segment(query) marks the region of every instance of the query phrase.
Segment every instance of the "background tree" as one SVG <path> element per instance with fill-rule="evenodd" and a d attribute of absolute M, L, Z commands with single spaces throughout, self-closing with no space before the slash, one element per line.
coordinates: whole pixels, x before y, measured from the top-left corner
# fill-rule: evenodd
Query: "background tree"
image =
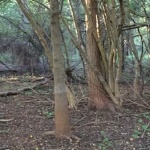
<path fill-rule="evenodd" d="M 104 2 L 90 1 L 82 1 L 84 6 L 87 17 L 87 22 L 86 26 L 87 34 L 87 59 L 89 60 L 88 69 L 87 71 L 89 75 L 88 79 L 89 89 L 91 100 L 91 104 L 95 107 L 99 108 L 100 109 L 113 109 L 106 95 L 108 94 L 116 105 L 121 105 L 119 87 L 119 82 L 121 74 L 122 59 L 122 53 L 119 42 L 119 38 L 121 30 L 124 20 L 124 15 L 123 2 L 120 2 L 119 8 L 115 8 L 116 4 L 114 1 L 108 3 Z M 119 21 L 116 17 L 117 9 L 120 10 L 120 15 L 121 19 Z M 118 64 L 116 60 L 116 59 L 118 59 Z M 119 22 L 117 24 L 116 21 L 118 21 Z M 119 28 L 117 27 L 119 24 Z M 100 9 L 97 8 L 100 7 Z M 115 66 L 118 65 L 118 67 Z M 92 71 L 95 70 L 94 72 Z"/>
<path fill-rule="evenodd" d="M 148 38 L 146 38 L 147 34 L 145 34 L 146 29 L 148 24 L 147 22 L 147 18 L 149 13 L 149 10 L 145 8 L 146 3 L 148 5 L 147 1 L 135 2 L 136 1 L 129 2 L 131 1 L 127 1 L 126 4 L 127 5 L 126 9 L 126 22 L 125 29 L 126 29 L 124 37 L 127 42 L 128 45 L 131 53 L 132 56 L 133 54 L 134 62 L 133 66 L 135 75 L 133 87 L 134 87 L 134 96 L 137 100 L 137 98 L 142 98 L 143 84 L 144 83 L 143 78 L 144 72 L 146 66 L 145 65 L 144 63 L 146 59 L 146 55 L 148 51 L 147 52 L 148 46 Z M 137 11 L 138 8 L 138 13 Z M 146 19 L 146 23 L 145 21 Z M 131 31 L 128 31 L 129 30 Z"/>

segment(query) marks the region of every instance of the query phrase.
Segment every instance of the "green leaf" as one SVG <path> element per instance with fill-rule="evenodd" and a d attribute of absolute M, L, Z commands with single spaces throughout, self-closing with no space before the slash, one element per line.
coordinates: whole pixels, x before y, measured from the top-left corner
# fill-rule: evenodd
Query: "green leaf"
<path fill-rule="evenodd" d="M 53 117 L 54 113 L 53 112 L 49 112 L 48 114 L 47 112 L 47 117 L 49 118 Z"/>
<path fill-rule="evenodd" d="M 132 137 L 134 138 L 138 138 L 139 137 L 138 134 L 133 134 Z"/>
<path fill-rule="evenodd" d="M 108 147 L 111 147 L 112 145 L 112 143 L 110 141 L 108 144 Z"/>
<path fill-rule="evenodd" d="M 139 119 L 138 121 L 139 123 L 143 123 L 142 119 Z"/>
<path fill-rule="evenodd" d="M 104 131 L 100 131 L 101 135 L 103 135 L 104 137 L 105 133 Z"/>
<path fill-rule="evenodd" d="M 147 131 L 150 131 L 150 128 L 147 128 Z"/>
<path fill-rule="evenodd" d="M 37 148 L 36 146 L 36 150 L 39 150 L 38 146 Z"/>
<path fill-rule="evenodd" d="M 150 115 L 146 115 L 144 116 L 145 118 L 150 120 Z"/>
<path fill-rule="evenodd" d="M 139 134 L 137 135 L 141 134 L 141 131 L 137 130 L 134 130 L 134 134 Z"/>
<path fill-rule="evenodd" d="M 107 150 L 107 148 L 106 147 L 102 147 L 102 150 Z"/>
<path fill-rule="evenodd" d="M 109 139 L 108 138 L 104 138 L 103 142 L 105 143 L 109 142 Z"/>
<path fill-rule="evenodd" d="M 147 130 L 148 126 L 149 125 L 142 125 L 142 129 L 145 130 Z"/>

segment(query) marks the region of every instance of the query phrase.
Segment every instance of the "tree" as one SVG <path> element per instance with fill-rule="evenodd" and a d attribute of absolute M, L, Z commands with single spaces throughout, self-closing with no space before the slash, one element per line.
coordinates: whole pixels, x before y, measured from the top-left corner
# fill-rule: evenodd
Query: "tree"
<path fill-rule="evenodd" d="M 146 9 L 146 5 L 148 5 L 148 3 L 147 1 L 143 1 L 137 2 L 139 3 L 132 1 L 131 3 L 129 0 L 125 3 L 127 3 L 126 17 L 126 21 L 129 27 L 132 26 L 134 30 L 126 31 L 128 36 L 129 37 L 125 37 L 127 42 L 130 47 L 130 50 L 134 57 L 134 70 L 135 74 L 133 86 L 134 88 L 134 98 L 136 99 L 138 98 L 143 99 L 143 94 L 142 96 L 143 89 L 143 85 L 144 83 L 142 73 L 143 75 L 143 63 L 145 55 L 147 52 L 148 46 L 146 45 L 148 45 L 146 41 L 148 41 L 148 38 L 144 38 L 145 35 L 143 30 L 142 27 L 147 26 L 149 26 L 148 23 L 144 23 L 145 19 L 146 21 L 148 16 L 149 11 L 148 10 L 150 9 Z M 140 42 L 138 44 L 135 42 L 136 40 Z M 138 15 L 136 11 L 136 10 L 138 9 Z M 129 10 L 131 10 L 131 14 L 130 12 Z M 135 15 L 134 17 L 132 16 Z M 144 20 L 143 18 L 144 16 Z"/>
<path fill-rule="evenodd" d="M 88 67 L 87 68 L 90 101 L 89 102 L 89 106 L 94 107 L 98 109 L 106 109 L 104 108 L 112 109 L 110 99 L 112 100 L 114 104 L 118 106 L 122 106 L 123 101 L 120 92 L 120 80 L 121 82 L 124 54 L 123 50 L 124 48 L 124 42 L 128 41 L 124 36 L 126 35 L 125 30 L 129 30 L 146 26 L 150 25 L 147 23 L 142 23 L 130 25 L 130 23 L 126 22 L 127 12 L 125 11 L 126 5 L 128 8 L 128 2 L 121 0 L 104 1 L 90 0 L 92 1 L 85 0 L 81 0 L 85 11 L 86 19 L 86 48 L 84 47 L 82 42 L 80 42 L 81 36 L 78 31 L 80 30 L 77 23 L 77 13 L 74 12 L 78 11 L 73 6 L 70 0 L 68 0 L 71 7 L 72 14 L 74 23 L 73 22 L 75 28 L 76 34 L 74 31 L 66 21 L 65 17 L 61 17 L 63 22 L 71 36 L 73 42 L 85 60 Z M 148 2 L 142 2 L 135 3 L 138 5 L 139 3 L 143 8 L 144 11 L 140 14 L 129 8 L 126 9 L 131 11 L 134 15 L 139 16 L 148 17 L 147 8 L 145 7 Z M 103 90 L 103 96 L 100 94 Z M 133 20 L 133 18 L 130 19 Z"/>
<path fill-rule="evenodd" d="M 97 75 L 93 70 L 92 67 L 94 67 L 94 69 L 99 71 L 104 72 L 103 70 L 104 68 L 103 69 L 101 62 L 102 64 L 101 58 L 102 60 L 100 53 L 97 43 L 93 34 L 93 30 L 95 30 L 96 32 L 97 28 L 96 25 L 98 24 L 96 16 L 97 16 L 97 1 L 95 0 L 86 0 L 86 6 L 89 12 L 90 16 L 91 17 L 86 17 L 86 42 L 87 58 L 90 64 L 89 65 L 87 69 L 88 84 L 90 101 L 89 102 L 89 106 L 92 108 L 100 109 L 104 109 L 107 108 L 109 101 L 106 93 L 103 89 L 103 88 L 102 84 Z"/>
<path fill-rule="evenodd" d="M 52 131 L 44 133 L 47 134 L 53 134 L 57 137 L 71 137 L 72 135 L 70 126 L 69 122 L 68 105 L 68 100 L 69 102 L 69 106 L 74 107 L 74 101 L 73 103 L 71 98 L 71 101 L 69 98 L 72 94 L 69 88 L 66 86 L 65 82 L 66 76 L 65 78 L 64 63 L 62 49 L 62 44 L 63 46 L 61 35 L 61 31 L 59 19 L 60 12 L 59 11 L 59 5 L 58 1 L 52 0 L 50 2 L 51 10 L 50 15 L 51 13 L 51 40 L 53 49 L 53 53 L 51 53 L 47 42 L 44 36 L 46 34 L 44 30 L 34 19 L 24 4 L 21 0 L 16 0 L 22 11 L 29 21 L 33 29 L 36 33 L 38 37 L 44 48 L 46 56 L 47 56 L 54 76 L 54 81 L 55 101 L 55 122 L 56 128 L 54 132 Z M 67 98 L 67 92 L 69 92 L 68 96 Z M 72 137 L 76 138 L 75 136 Z"/>
<path fill-rule="evenodd" d="M 97 6 L 100 6 L 96 0 L 92 1 L 85 0 L 85 3 L 83 0 L 82 2 L 85 9 L 86 15 L 86 42 L 87 40 L 86 47 L 87 53 L 88 67 L 87 72 L 88 76 L 89 94 L 90 98 L 89 105 L 98 109 L 110 109 L 114 111 L 114 108 L 108 97 L 110 97 L 116 105 L 120 105 L 119 81 L 120 80 L 121 66 L 122 61 L 121 58 L 121 51 L 119 43 L 119 37 L 121 29 L 117 28 L 115 13 L 116 13 L 115 6 L 116 5 L 114 1 L 109 3 L 103 2 L 102 1 L 102 6 L 100 11 Z M 122 3 L 120 3 L 120 17 L 121 15 L 120 27 L 122 28 L 123 21 Z M 105 37 L 106 41 L 103 41 Z M 104 19 L 100 18 L 104 17 Z M 112 12 L 112 14 L 109 13 Z M 115 66 L 118 65 L 118 67 Z"/>
<path fill-rule="evenodd" d="M 67 99 L 67 95 L 65 83 L 65 78 L 64 63 L 62 51 L 62 43 L 60 26 L 59 17 L 60 12 L 59 11 L 59 5 L 58 0 L 52 0 L 50 1 L 51 11 L 51 36 L 53 52 L 53 65 L 54 83 L 55 101 L 55 126 L 56 124 L 55 132 L 55 136 L 58 137 L 65 136 L 70 137 L 71 135 L 71 130 L 69 122 L 68 105 Z"/>
<path fill-rule="evenodd" d="M 26 7 L 27 6 L 23 3 L 27 2 L 23 0 L 24 1 L 20 0 L 16 0 L 20 8 L 30 23 L 33 29 L 37 35 L 41 43 L 44 48 L 45 54 L 48 59 L 50 65 L 52 68 L 53 63 L 52 62 L 52 56 L 49 45 L 48 44 L 44 36 L 46 34 L 44 30 L 36 21 L 32 16 Z"/>

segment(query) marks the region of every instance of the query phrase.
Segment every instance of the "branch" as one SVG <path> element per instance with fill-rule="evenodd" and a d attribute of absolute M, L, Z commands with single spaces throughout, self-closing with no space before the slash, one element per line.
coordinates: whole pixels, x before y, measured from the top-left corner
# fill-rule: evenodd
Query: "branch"
<path fill-rule="evenodd" d="M 125 15 L 124 4 L 123 0 L 119 0 L 120 6 L 120 15 L 121 19 L 118 27 L 118 35 L 120 35 L 122 30 L 123 25 L 125 21 Z"/>
<path fill-rule="evenodd" d="M 7 65 L 0 60 L 0 63 L 5 66 L 8 70 L 11 70 Z"/>
<path fill-rule="evenodd" d="M 122 31 L 134 29 L 144 27 L 149 27 L 150 25 L 150 24 L 146 23 L 137 23 L 135 24 L 129 25 L 123 26 L 123 27 Z"/>
<path fill-rule="evenodd" d="M 53 57 L 48 44 L 45 38 L 44 39 L 44 34 L 47 35 L 43 28 L 38 24 L 36 20 L 34 20 L 32 16 L 29 12 L 24 5 L 24 3 L 20 0 L 16 0 L 21 10 L 24 14 L 30 23 L 33 29 L 37 35 L 43 47 L 44 47 L 45 53 L 48 59 L 50 65 L 52 68 L 53 64 L 52 57 Z"/>
<path fill-rule="evenodd" d="M 20 89 L 16 91 L 10 91 L 0 92 L 0 97 L 2 97 L 14 95 L 20 94 L 21 92 L 33 89 L 37 87 L 38 86 L 43 85 L 47 83 L 49 79 L 46 78 L 45 80 L 34 85 L 29 87 L 25 87 Z"/>
<path fill-rule="evenodd" d="M 14 119 L 0 119 L 1 124 L 3 121 L 3 123 L 6 122 L 12 121 Z"/>

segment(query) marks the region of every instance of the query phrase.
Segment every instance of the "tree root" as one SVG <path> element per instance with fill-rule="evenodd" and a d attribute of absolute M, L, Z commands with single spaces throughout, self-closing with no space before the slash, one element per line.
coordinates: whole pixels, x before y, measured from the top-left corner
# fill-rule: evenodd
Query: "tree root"
<path fill-rule="evenodd" d="M 44 133 L 43 132 L 42 136 L 52 135 L 53 137 L 55 134 L 55 132 L 53 131 L 48 131 Z"/>
<path fill-rule="evenodd" d="M 77 142 L 78 142 L 82 139 L 76 136 L 71 134 L 70 136 L 65 135 L 61 135 L 55 137 L 57 138 L 64 139 L 66 139 L 70 141 L 71 144 L 74 138 Z M 42 136 L 49 136 L 50 135 L 55 136 L 55 132 L 56 131 L 48 131 L 44 133 L 43 132 Z"/>

